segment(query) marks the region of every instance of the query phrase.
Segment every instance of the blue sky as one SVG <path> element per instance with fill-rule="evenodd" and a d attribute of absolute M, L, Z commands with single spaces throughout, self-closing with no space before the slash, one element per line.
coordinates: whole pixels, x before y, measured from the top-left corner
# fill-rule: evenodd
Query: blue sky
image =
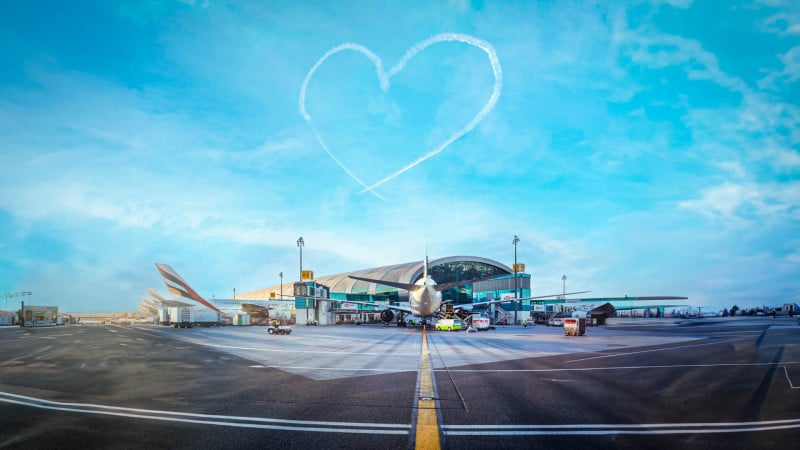
<path fill-rule="evenodd" d="M 534 294 L 560 293 L 565 273 L 569 290 L 591 290 L 593 295 L 686 295 L 695 305 L 744 306 L 800 301 L 800 11 L 792 1 L 728 2 L 657 1 L 645 2 L 281 2 L 108 2 L 0 2 L 0 208 L 0 292 L 32 291 L 31 303 L 56 304 L 66 311 L 133 311 L 148 286 L 165 291 L 153 262 L 170 263 L 201 295 L 223 297 L 268 286 L 298 278 L 297 237 L 304 236 L 303 267 L 322 275 L 422 259 L 427 249 L 430 256 L 475 255 L 513 263 L 513 235 L 519 235 L 518 258 L 531 274 Z M 375 60 L 388 72 L 416 45 L 446 32 L 467 35 L 475 41 L 441 39 L 416 52 L 381 87 Z M 366 51 L 343 50 L 323 59 L 307 82 L 303 104 L 311 121 L 300 115 L 300 96 L 306 76 L 327 51 L 349 42 Z M 369 192 L 362 188 L 397 172 L 456 136 L 450 145 Z"/>

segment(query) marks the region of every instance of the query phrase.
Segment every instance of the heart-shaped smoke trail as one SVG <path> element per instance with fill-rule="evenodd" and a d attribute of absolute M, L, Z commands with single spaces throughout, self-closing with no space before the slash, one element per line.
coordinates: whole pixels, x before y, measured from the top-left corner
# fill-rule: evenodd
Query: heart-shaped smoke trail
<path fill-rule="evenodd" d="M 385 201 L 383 196 L 376 192 L 375 188 L 393 179 L 442 151 L 455 141 L 475 128 L 480 121 L 491 111 L 499 98 L 502 87 L 502 70 L 494 48 L 489 42 L 481 40 L 469 35 L 456 33 L 446 33 L 437 35 L 420 42 L 409 48 L 397 64 L 388 71 L 384 71 L 382 60 L 366 47 L 355 43 L 344 43 L 332 48 L 319 58 L 309 71 L 302 84 L 299 101 L 299 111 L 309 126 L 322 147 L 338 166 L 363 188 L 359 193 L 368 192 Z M 334 154 L 328 147 L 314 126 L 312 120 L 305 107 L 306 91 L 309 82 L 320 65 L 331 56 L 342 51 L 349 50 L 358 52 L 369 58 L 375 66 L 377 76 L 382 90 L 387 91 L 390 85 L 390 80 L 393 75 L 404 69 L 409 60 L 433 44 L 453 41 L 465 43 L 476 47 L 484 51 L 487 55 L 492 68 L 495 81 L 491 96 L 478 113 L 463 127 L 443 142 L 407 165 L 376 182 L 369 186 L 357 176 L 341 161 Z"/>

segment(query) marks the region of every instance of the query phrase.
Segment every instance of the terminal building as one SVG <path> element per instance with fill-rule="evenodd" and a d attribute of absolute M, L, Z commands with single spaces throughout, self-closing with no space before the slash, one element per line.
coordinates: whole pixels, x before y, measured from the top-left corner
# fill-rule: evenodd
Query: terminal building
<path fill-rule="evenodd" d="M 25 326 L 47 326 L 61 324 L 57 306 L 44 306 L 24 305 L 23 303 L 21 310 L 22 324 Z"/>
<path fill-rule="evenodd" d="M 241 298 L 256 300 L 266 300 L 289 297 L 295 301 L 296 324 L 304 324 L 312 321 L 321 324 L 355 322 L 359 321 L 368 323 L 380 321 L 379 312 L 375 307 L 355 304 L 348 301 L 371 302 L 389 304 L 408 304 L 408 291 L 388 286 L 352 279 L 351 275 L 360 277 L 385 280 L 411 284 L 422 278 L 424 269 L 422 261 L 417 261 L 318 277 L 304 280 L 302 284 L 288 283 L 241 294 Z M 442 301 L 450 301 L 455 305 L 511 298 L 523 298 L 531 296 L 530 282 L 532 277 L 523 270 L 515 275 L 511 267 L 490 259 L 472 256 L 454 256 L 429 260 L 429 274 L 438 284 L 497 276 L 493 279 L 460 286 L 442 292 Z M 515 305 L 510 302 L 485 309 L 481 314 L 498 321 L 513 322 L 516 308 L 518 322 L 530 317 L 530 310 L 535 309 L 530 300 L 524 300 Z M 314 297 L 341 301 L 331 302 L 314 302 Z"/>

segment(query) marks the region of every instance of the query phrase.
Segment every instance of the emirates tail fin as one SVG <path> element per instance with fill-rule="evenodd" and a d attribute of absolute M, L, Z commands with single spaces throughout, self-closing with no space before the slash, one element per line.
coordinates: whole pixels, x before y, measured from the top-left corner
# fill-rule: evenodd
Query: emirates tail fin
<path fill-rule="evenodd" d="M 172 294 L 182 298 L 190 300 L 203 305 L 217 312 L 221 312 L 219 309 L 196 293 L 170 266 L 166 264 L 156 263 L 155 265 L 164 281 L 168 289 Z"/>

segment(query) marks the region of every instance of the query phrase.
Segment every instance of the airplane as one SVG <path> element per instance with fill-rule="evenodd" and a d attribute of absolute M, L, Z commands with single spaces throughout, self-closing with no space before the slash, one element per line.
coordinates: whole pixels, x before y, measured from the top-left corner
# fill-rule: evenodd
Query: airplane
<path fill-rule="evenodd" d="M 153 299 L 153 303 L 160 307 L 189 307 L 196 306 L 196 303 L 188 303 L 173 299 L 167 299 L 160 295 L 155 289 L 151 288 L 147 288 L 148 292 Z"/>
<path fill-rule="evenodd" d="M 442 310 L 446 303 L 442 301 L 442 291 L 464 285 L 488 280 L 507 275 L 503 274 L 489 277 L 438 284 L 428 275 L 428 259 L 426 255 L 423 266 L 423 276 L 413 284 L 403 283 L 379 279 L 373 279 L 349 275 L 353 279 L 394 287 L 409 291 L 409 306 L 392 305 L 379 303 L 348 300 L 346 302 L 379 308 L 381 320 L 389 324 L 394 318 L 396 311 L 399 315 L 398 326 L 405 326 L 404 316 L 410 315 L 415 322 L 419 321 L 424 326 L 430 321 L 434 321 L 443 314 Z M 463 305 L 453 305 L 453 314 L 469 315 L 473 308 L 508 302 L 547 298 L 562 295 L 572 295 L 584 293 L 590 291 L 582 291 L 563 294 L 556 294 L 533 297 L 515 298 L 487 301 Z"/>
<path fill-rule="evenodd" d="M 208 308 L 204 305 L 199 305 L 195 302 L 190 303 L 172 299 L 168 299 L 164 297 L 152 288 L 146 288 L 147 292 L 152 297 L 150 298 L 141 295 L 140 300 L 139 309 L 146 314 L 158 317 L 159 313 L 159 309 L 163 309 L 171 307 L 189 307 Z"/>
<path fill-rule="evenodd" d="M 287 320 L 291 318 L 291 311 L 280 307 L 287 302 L 262 300 L 216 299 L 208 300 L 203 298 L 192 289 L 184 279 L 180 277 L 174 269 L 167 264 L 157 263 L 155 265 L 164 281 L 170 293 L 178 297 L 189 300 L 189 303 L 174 299 L 165 299 L 148 287 L 148 292 L 164 306 L 195 306 L 199 304 L 219 313 L 222 318 L 232 319 L 235 314 L 246 313 L 264 319 L 270 319 Z"/>
<path fill-rule="evenodd" d="M 155 317 L 158 315 L 158 305 L 155 301 L 151 300 L 144 296 L 140 297 L 139 309 L 143 314 Z"/>

